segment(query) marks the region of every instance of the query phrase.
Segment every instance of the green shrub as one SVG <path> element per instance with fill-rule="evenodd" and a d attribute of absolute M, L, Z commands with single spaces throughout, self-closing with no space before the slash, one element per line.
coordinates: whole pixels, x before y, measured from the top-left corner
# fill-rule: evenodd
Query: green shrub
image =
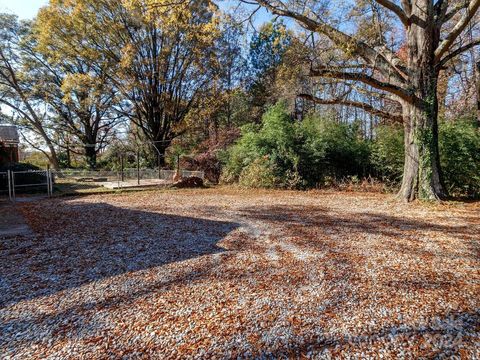
<path fill-rule="evenodd" d="M 303 122 L 293 122 L 284 104 L 280 103 L 272 107 L 264 114 L 261 125 L 247 125 L 242 128 L 242 134 L 237 143 L 222 154 L 224 164 L 222 180 L 229 182 L 240 182 L 243 186 L 268 188 L 272 187 L 299 188 L 322 186 L 328 186 L 344 179 L 361 179 L 370 175 L 381 180 L 389 185 L 398 186 L 402 178 L 404 159 L 404 135 L 402 126 L 377 126 L 375 141 L 364 140 L 357 124 L 342 124 L 322 117 L 317 114 L 310 114 Z M 446 186 L 451 195 L 458 196 L 480 196 L 480 132 L 473 122 L 468 120 L 459 120 L 451 122 L 439 122 L 439 141 L 441 161 Z"/>
<path fill-rule="evenodd" d="M 322 118 L 317 114 L 311 114 L 302 122 L 298 124 L 298 131 L 303 139 L 298 170 L 308 186 L 315 186 L 322 183 L 325 183 L 325 179 L 332 179 L 336 180 L 355 175 L 362 177 L 366 175 L 370 166 L 369 162 L 370 152 L 369 144 L 362 137 L 357 124 L 344 124 L 328 119 Z"/>
<path fill-rule="evenodd" d="M 254 175 L 249 175 L 252 169 L 256 167 L 259 171 L 263 169 L 273 174 L 275 178 L 281 179 L 286 172 L 295 168 L 298 161 L 295 149 L 295 142 L 296 138 L 293 124 L 289 116 L 283 103 L 279 103 L 268 110 L 263 117 L 261 126 L 250 124 L 246 125 L 241 128 L 241 136 L 237 143 L 229 149 L 227 153 L 222 156 L 225 162 L 225 165 L 222 176 L 222 180 L 228 182 L 233 182 L 240 181 L 241 176 L 250 179 Z M 255 181 L 243 180 L 243 185 L 247 186 L 246 183 L 256 184 Z M 282 186 L 281 180 L 277 185 Z M 264 160 L 268 158 L 268 163 Z M 247 170 L 251 164 L 250 170 Z"/>
<path fill-rule="evenodd" d="M 453 121 L 440 121 L 439 126 L 439 142 L 441 163 L 445 185 L 451 196 L 461 196 L 476 197 L 480 196 L 480 132 L 473 121 L 462 119 Z M 392 182 L 398 185 L 402 178 L 404 159 L 404 141 L 403 128 L 396 126 L 382 126 L 377 128 L 377 136 L 372 145 L 372 152 L 371 161 L 374 167 L 375 175 L 384 181 Z"/>
<path fill-rule="evenodd" d="M 242 127 L 242 135 L 238 142 L 224 154 L 225 164 L 221 180 L 228 182 L 240 181 L 244 186 L 254 186 L 264 182 L 271 188 L 273 179 L 275 186 L 287 188 L 301 188 L 318 186 L 323 183 L 323 177 L 329 177 L 340 178 L 351 175 L 364 176 L 369 165 L 369 144 L 361 138 L 358 127 L 354 125 L 342 124 L 314 115 L 309 116 L 302 122 L 293 122 L 284 104 L 280 102 L 270 108 L 263 116 L 261 126 L 251 125 Z M 253 168 L 258 172 L 263 170 L 267 172 L 266 177 L 270 180 L 265 180 L 261 174 L 255 175 L 258 179 L 254 180 Z M 248 181 L 239 179 L 244 177 L 248 175 Z M 263 159 L 268 159 L 267 165 Z"/>
<path fill-rule="evenodd" d="M 276 175 L 275 164 L 267 157 L 263 157 L 256 159 L 243 169 L 239 177 L 239 184 L 242 186 L 252 188 L 273 188 L 278 186 L 280 182 Z"/>
<path fill-rule="evenodd" d="M 441 163 L 446 187 L 450 194 L 454 196 L 461 196 L 476 197 L 480 196 L 480 131 L 472 120 L 465 119 L 461 119 L 453 122 L 444 122 L 440 123 L 439 132 L 439 139 Z"/>
<path fill-rule="evenodd" d="M 8 169 L 9 170 L 17 172 L 26 171 L 32 171 L 41 170 L 38 166 L 28 163 L 17 163 L 9 165 L 1 166 L 0 167 L 0 171 L 5 173 Z"/>
<path fill-rule="evenodd" d="M 404 161 L 404 132 L 402 126 L 378 126 L 376 129 L 376 140 L 372 143 L 371 160 L 374 175 L 384 181 L 395 184 L 399 184 L 402 178 Z"/>

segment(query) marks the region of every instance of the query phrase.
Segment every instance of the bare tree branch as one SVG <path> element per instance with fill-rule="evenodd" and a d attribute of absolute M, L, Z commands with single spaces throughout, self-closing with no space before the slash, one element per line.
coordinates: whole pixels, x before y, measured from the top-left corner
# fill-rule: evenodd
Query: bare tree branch
<path fill-rule="evenodd" d="M 407 16 L 409 17 L 411 14 L 412 7 L 411 2 L 410 0 L 402 0 L 400 1 L 403 9 Z"/>
<path fill-rule="evenodd" d="M 440 68 L 444 66 L 451 60 L 462 53 L 476 46 L 480 46 L 480 39 L 479 39 L 460 47 L 446 55 L 438 64 L 438 68 Z"/>
<path fill-rule="evenodd" d="M 375 0 L 376 2 L 396 14 L 404 26 L 408 26 L 409 22 L 409 19 L 407 15 L 401 7 L 388 0 Z"/>
<path fill-rule="evenodd" d="M 455 7 L 451 10 L 447 12 L 446 13 L 442 20 L 444 22 L 446 22 L 453 18 L 457 13 L 463 9 L 465 9 L 467 8 L 469 4 L 467 0 L 465 0 L 455 5 Z"/>
<path fill-rule="evenodd" d="M 51 155 L 44 149 L 40 146 L 35 144 L 31 141 L 28 139 L 29 138 L 22 133 L 24 132 L 20 132 L 21 135 L 24 142 L 26 143 L 36 150 L 39 151 L 45 155 L 49 162 L 51 162 Z"/>
<path fill-rule="evenodd" d="M 480 0 L 471 0 L 466 12 L 460 19 L 447 36 L 439 45 L 435 52 L 435 59 L 438 63 L 445 53 L 446 53 L 457 38 L 462 32 L 471 20 L 479 8 L 480 6 Z"/>
<path fill-rule="evenodd" d="M 311 101 L 317 104 L 326 105 L 341 105 L 359 108 L 373 115 L 392 120 L 396 122 L 402 123 L 403 119 L 401 114 L 392 114 L 388 112 L 375 108 L 371 105 L 366 103 L 339 98 L 335 99 L 323 99 L 307 94 L 300 94 L 297 96 L 306 100 Z"/>
<path fill-rule="evenodd" d="M 338 45 L 342 45 L 343 51 L 352 55 L 356 54 L 362 58 L 368 63 L 375 66 L 383 75 L 392 79 L 399 84 L 405 84 L 406 80 L 402 72 L 395 65 L 391 63 L 385 55 L 363 42 L 358 40 L 330 25 L 322 21 L 316 21 L 305 15 L 289 10 L 281 5 L 273 6 L 269 0 L 256 0 L 257 3 L 263 6 L 274 14 L 291 18 L 295 20 L 308 30 L 322 34 Z"/>
<path fill-rule="evenodd" d="M 400 87 L 390 83 L 378 80 L 371 76 L 361 73 L 347 72 L 329 68 L 321 68 L 317 69 L 311 69 L 310 74 L 313 76 L 346 80 L 359 81 L 371 86 L 374 88 L 392 93 L 405 100 L 410 101 L 412 100 L 412 96 L 409 92 L 405 90 Z"/>

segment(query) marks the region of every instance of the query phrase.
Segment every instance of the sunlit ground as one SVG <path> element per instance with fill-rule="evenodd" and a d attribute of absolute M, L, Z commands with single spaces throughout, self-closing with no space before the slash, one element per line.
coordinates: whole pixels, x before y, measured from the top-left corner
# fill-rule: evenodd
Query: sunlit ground
<path fill-rule="evenodd" d="M 254 191 L 226 189 L 155 191 L 119 195 L 111 194 L 37 201 L 18 205 L 36 235 L 0 241 L 0 353 L 17 359 L 54 357 L 117 358 L 218 358 L 345 357 L 349 355 L 364 358 L 402 356 L 410 358 L 458 355 L 464 358 L 478 358 L 480 354 L 480 243 L 480 203 L 400 204 L 388 195 L 365 193 Z"/>

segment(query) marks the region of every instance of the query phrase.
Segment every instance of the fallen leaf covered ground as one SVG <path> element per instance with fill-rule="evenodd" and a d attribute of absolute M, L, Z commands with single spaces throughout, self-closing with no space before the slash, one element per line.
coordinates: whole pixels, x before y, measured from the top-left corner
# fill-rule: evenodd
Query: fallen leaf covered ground
<path fill-rule="evenodd" d="M 148 191 L 147 192 L 45 200 L 18 205 L 36 235 L 0 240 L 0 357 L 20 359 L 35 358 L 126 358 L 209 358 L 437 358 L 450 357 L 480 359 L 480 203 L 400 204 L 388 195 L 361 193 L 263 191 L 245 191 L 230 189 Z"/>

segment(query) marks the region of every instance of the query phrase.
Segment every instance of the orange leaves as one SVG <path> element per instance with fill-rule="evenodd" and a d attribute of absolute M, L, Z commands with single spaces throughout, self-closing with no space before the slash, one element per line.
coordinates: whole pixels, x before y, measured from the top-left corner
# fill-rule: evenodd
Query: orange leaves
<path fill-rule="evenodd" d="M 478 353 L 479 264 L 474 241 L 480 231 L 476 218 L 477 205 L 432 209 L 417 205 L 389 203 L 385 195 L 321 192 L 239 191 L 220 188 L 96 196 L 51 200 L 21 205 L 21 209 L 37 234 L 37 238 L 5 243 L 1 285 L 9 289 L 1 294 L 0 322 L 5 330 L 0 336 L 0 346 L 22 357 L 113 357 L 222 358 L 289 357 L 293 358 L 352 357 L 362 358 L 427 357 L 437 354 L 460 354 L 465 358 L 474 358 Z"/>

